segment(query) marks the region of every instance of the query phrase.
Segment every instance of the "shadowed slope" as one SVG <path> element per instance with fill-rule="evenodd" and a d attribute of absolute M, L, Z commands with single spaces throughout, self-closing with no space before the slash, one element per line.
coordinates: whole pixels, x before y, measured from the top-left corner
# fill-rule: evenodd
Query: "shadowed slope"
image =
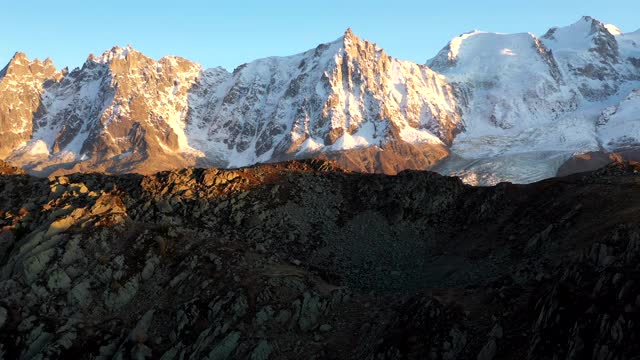
<path fill-rule="evenodd" d="M 503 184 L 485 188 L 468 187 L 458 180 L 427 172 L 405 171 L 396 176 L 353 174 L 324 161 L 296 161 L 233 170 L 193 169 L 162 172 L 151 176 L 82 174 L 46 179 L 23 176 L 0 176 L 0 295 L 0 347 L 7 357 L 88 358 L 92 356 L 155 357 L 275 358 L 398 359 L 405 358 L 506 359 L 611 356 L 628 358 L 637 353 L 638 322 L 629 321 L 640 308 L 638 298 L 640 279 L 634 270 L 640 258 L 640 215 L 637 167 L 620 162 L 595 172 L 524 185 Z"/>

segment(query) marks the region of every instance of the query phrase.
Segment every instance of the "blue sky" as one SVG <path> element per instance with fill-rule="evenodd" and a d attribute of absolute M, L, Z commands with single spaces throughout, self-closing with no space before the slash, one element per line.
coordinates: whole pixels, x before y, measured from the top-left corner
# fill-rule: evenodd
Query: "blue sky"
<path fill-rule="evenodd" d="M 72 68 L 81 65 L 89 53 L 99 54 L 115 45 L 131 45 L 156 60 L 164 55 L 178 55 L 201 63 L 206 67 L 223 66 L 230 70 L 243 63 L 266 56 L 295 54 L 340 37 L 347 27 L 352 27 L 356 34 L 378 44 L 394 57 L 423 63 L 445 45 L 450 38 L 473 29 L 501 32 L 531 32 L 541 35 L 550 27 L 572 24 L 585 14 L 618 26 L 624 31 L 634 31 L 640 28 L 640 0 L 599 1 L 581 0 L 554 0 L 412 1 L 405 0 L 383 1 L 328 0 L 320 1 L 289 1 L 265 0 L 207 1 L 185 0 L 148 2 L 131 0 L 87 1 L 31 1 L 3 1 L 0 22 L 2 41 L 0 48 L 0 67 L 4 66 L 16 51 L 24 51 L 31 58 L 51 58 L 58 67 L 68 66 Z"/>

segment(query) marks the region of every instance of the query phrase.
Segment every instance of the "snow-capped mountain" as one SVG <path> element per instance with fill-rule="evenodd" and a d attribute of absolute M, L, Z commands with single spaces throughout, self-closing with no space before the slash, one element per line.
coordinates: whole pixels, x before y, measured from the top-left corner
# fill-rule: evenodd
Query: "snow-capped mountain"
<path fill-rule="evenodd" d="M 342 38 L 298 55 L 263 59 L 238 67 L 232 74 L 226 75 L 219 70 L 207 71 L 192 94 L 192 106 L 188 121 L 187 133 L 194 146 L 203 152 L 207 158 L 228 166 L 241 166 L 277 159 L 313 156 L 319 152 L 327 153 L 368 148 L 385 149 L 390 142 L 412 147 L 427 145 L 427 155 L 434 153 L 432 147 L 442 147 L 451 141 L 460 128 L 460 111 L 453 88 L 438 74 L 424 66 L 392 58 L 374 44 L 360 39 L 348 29 Z M 359 166 L 364 170 L 375 170 L 374 159 L 364 158 Z"/>
<path fill-rule="evenodd" d="M 470 183 L 488 184 L 500 181 L 530 182 L 554 175 L 563 162 L 576 153 L 634 147 L 640 139 L 635 133 L 637 93 L 632 91 L 640 88 L 640 31 L 631 34 L 587 16 L 570 26 L 551 29 L 540 37 L 529 33 L 504 34 L 475 31 L 456 37 L 425 66 L 393 58 L 372 42 L 360 39 L 349 29 L 339 39 L 294 56 L 265 58 L 241 65 L 231 73 L 222 68 L 204 69 L 198 64 L 174 56 L 153 60 L 130 47 L 114 48 L 97 57 L 91 55 L 80 69 L 56 71 L 51 62 L 29 61 L 24 54 L 17 54 L 0 74 L 0 157 L 40 174 L 77 171 L 148 172 L 177 167 L 200 166 L 236 167 L 291 158 L 320 157 L 336 159 L 342 166 L 358 171 L 395 173 L 404 169 L 433 169 L 448 174 L 457 174 Z"/>
<path fill-rule="evenodd" d="M 340 159 L 343 151 L 350 151 L 347 161 L 356 170 L 395 172 L 408 167 L 426 168 L 448 155 L 446 146 L 460 130 L 461 116 L 454 89 L 438 74 L 424 66 L 392 58 L 374 44 L 360 39 L 349 30 L 340 39 L 298 55 L 263 59 L 239 67 L 231 74 L 220 68 L 205 70 L 198 65 L 177 57 L 167 57 L 154 61 L 134 49 L 116 47 L 98 57 L 90 56 L 84 66 L 44 86 L 40 99 L 42 110 L 22 125 L 27 129 L 32 125 L 33 136 L 24 140 L 21 148 L 12 152 L 8 160 L 24 165 L 34 172 L 62 168 L 68 171 L 101 170 L 113 172 L 133 171 L 150 172 L 171 167 L 202 165 L 239 167 L 267 161 L 322 155 Z"/>
<path fill-rule="evenodd" d="M 457 85 L 467 96 L 469 106 L 463 109 L 463 124 L 465 131 L 455 138 L 450 150 L 456 155 L 438 166 L 438 170 L 444 173 L 458 175 L 470 183 L 491 184 L 500 181 L 531 182 L 555 175 L 560 165 L 575 153 L 604 150 L 596 125 L 603 110 L 625 98 L 632 90 L 640 87 L 639 47 L 633 34 L 624 34 L 614 26 L 605 24 L 590 17 L 584 17 L 576 23 L 566 27 L 551 29 L 540 38 L 530 33 L 516 34 L 502 34 L 474 31 L 453 39 L 436 57 L 428 61 L 427 65 L 446 76 L 448 81 Z"/>

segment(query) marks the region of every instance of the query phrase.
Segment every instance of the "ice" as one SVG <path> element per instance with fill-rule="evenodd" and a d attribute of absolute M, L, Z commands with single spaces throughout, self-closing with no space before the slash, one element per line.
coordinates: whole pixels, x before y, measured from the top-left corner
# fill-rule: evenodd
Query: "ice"
<path fill-rule="evenodd" d="M 455 156 L 438 166 L 435 170 L 445 175 L 457 176 L 470 185 L 491 186 L 500 182 L 529 183 L 538 181 L 555 176 L 559 167 L 571 156 L 573 152 L 563 151 L 533 151 L 472 159 L 467 159 Z"/>

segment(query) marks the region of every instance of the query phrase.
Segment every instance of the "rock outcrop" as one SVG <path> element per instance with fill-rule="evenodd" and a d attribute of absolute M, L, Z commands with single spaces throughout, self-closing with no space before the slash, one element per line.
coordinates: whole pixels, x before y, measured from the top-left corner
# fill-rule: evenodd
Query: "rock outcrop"
<path fill-rule="evenodd" d="M 638 352 L 636 313 L 640 310 L 637 264 L 640 259 L 637 165 L 619 162 L 594 172 L 531 184 L 473 188 L 458 180 L 427 172 L 405 171 L 395 176 L 358 174 L 340 169 L 332 161 L 287 162 L 233 170 L 211 169 L 172 170 L 148 176 L 87 174 L 40 178 L 23 175 L 0 176 L 0 352 L 6 358 L 109 358 L 388 359 L 429 358 L 448 359 L 633 358 Z"/>
<path fill-rule="evenodd" d="M 0 175 L 13 175 L 13 174 L 17 175 L 21 175 L 26 174 L 24 170 L 18 167 L 12 165 L 1 160 L 0 161 Z"/>

